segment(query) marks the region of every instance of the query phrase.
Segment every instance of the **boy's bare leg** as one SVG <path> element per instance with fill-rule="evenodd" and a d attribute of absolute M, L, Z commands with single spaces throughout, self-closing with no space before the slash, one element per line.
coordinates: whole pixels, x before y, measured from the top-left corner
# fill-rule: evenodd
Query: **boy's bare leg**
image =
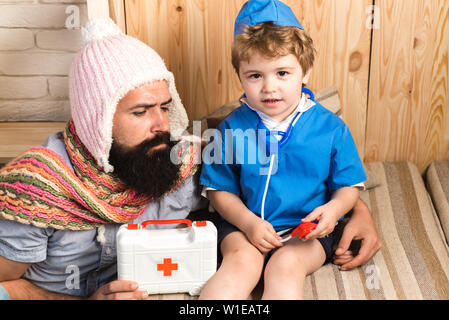
<path fill-rule="evenodd" d="M 245 235 L 241 232 L 232 232 L 223 239 L 221 245 L 221 249 L 223 260 L 219 269 L 214 275 L 206 284 L 201 293 L 199 299 L 215 300 L 230 299 L 247 299 L 250 294 L 259 281 L 263 269 L 264 257 L 262 253 L 248 241 Z"/>
<path fill-rule="evenodd" d="M 304 242 L 297 238 L 293 238 L 287 242 L 284 246 L 276 250 L 270 258 L 265 269 L 264 280 L 264 291 L 262 299 L 303 299 L 303 290 L 305 277 L 309 274 L 314 272 L 322 266 L 326 258 L 324 250 L 319 241 L 315 239 Z"/>

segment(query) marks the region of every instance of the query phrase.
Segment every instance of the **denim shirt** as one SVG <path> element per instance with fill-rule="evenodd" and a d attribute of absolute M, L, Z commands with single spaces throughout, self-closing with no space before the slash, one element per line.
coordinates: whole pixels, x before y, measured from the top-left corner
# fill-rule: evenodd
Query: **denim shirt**
<path fill-rule="evenodd" d="M 116 254 L 116 234 L 120 225 L 113 223 L 105 225 L 104 237 L 100 244 L 98 240 L 98 229 L 78 231 L 62 230 L 51 228 L 41 228 L 12 221 L 0 219 L 0 255 L 10 260 L 32 264 L 27 270 L 22 277 L 36 285 L 49 291 L 81 297 L 90 297 L 100 286 L 117 279 Z M 188 179 L 177 189 L 160 200 L 151 202 L 142 215 L 130 223 L 140 223 L 146 220 L 161 219 L 174 219 L 185 218 L 190 212 L 207 206 L 207 201 L 201 197 L 198 182 L 199 176 L 199 172 Z M 61 132 L 50 136 L 43 145 L 61 155 L 67 164 L 71 166 L 64 144 Z"/>

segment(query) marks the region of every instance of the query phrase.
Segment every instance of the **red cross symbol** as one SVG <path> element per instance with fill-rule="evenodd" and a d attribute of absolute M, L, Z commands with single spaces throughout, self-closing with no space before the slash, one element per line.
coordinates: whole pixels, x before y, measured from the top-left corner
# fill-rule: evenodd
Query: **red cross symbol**
<path fill-rule="evenodd" d="M 157 271 L 163 271 L 163 276 L 172 276 L 172 271 L 177 270 L 178 270 L 178 264 L 176 263 L 172 263 L 171 258 L 164 258 L 164 260 L 163 264 L 157 264 Z"/>

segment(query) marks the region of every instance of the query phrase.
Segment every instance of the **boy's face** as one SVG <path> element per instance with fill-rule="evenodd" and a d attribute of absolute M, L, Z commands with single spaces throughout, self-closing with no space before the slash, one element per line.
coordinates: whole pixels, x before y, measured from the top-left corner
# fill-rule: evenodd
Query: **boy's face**
<path fill-rule="evenodd" d="M 301 98 L 302 84 L 307 82 L 310 76 L 311 69 L 304 75 L 301 67 L 296 57 L 291 54 L 271 59 L 264 57 L 257 53 L 252 56 L 249 62 L 245 61 L 240 61 L 239 75 L 242 86 L 246 94 L 248 104 L 253 108 L 263 112 L 278 121 L 282 121 L 288 117 L 298 105 Z"/>

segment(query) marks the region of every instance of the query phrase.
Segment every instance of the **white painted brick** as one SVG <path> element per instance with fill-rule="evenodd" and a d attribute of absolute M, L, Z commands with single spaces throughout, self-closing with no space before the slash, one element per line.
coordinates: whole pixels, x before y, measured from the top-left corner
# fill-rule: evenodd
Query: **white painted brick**
<path fill-rule="evenodd" d="M 48 94 L 47 87 L 47 79 L 43 77 L 0 77 L 0 99 L 32 99 L 44 97 Z"/>
<path fill-rule="evenodd" d="M 28 3 L 36 3 L 39 1 L 37 0 L 0 0 L 0 4 L 11 4 Z"/>
<path fill-rule="evenodd" d="M 85 3 L 88 1 L 84 0 L 40 0 L 40 2 L 45 3 Z"/>
<path fill-rule="evenodd" d="M 0 73 L 7 75 L 67 75 L 69 71 L 71 63 L 76 53 L 49 53 L 45 52 L 43 53 L 0 53 Z"/>
<path fill-rule="evenodd" d="M 68 77 L 49 77 L 48 81 L 50 96 L 56 98 L 68 98 L 69 96 L 69 84 Z"/>
<path fill-rule="evenodd" d="M 65 28 L 66 22 L 70 15 L 65 13 L 65 11 L 68 5 L 36 5 L 30 4 L 12 5 L 2 4 L 0 7 L 0 27 L 15 27 L 38 28 Z M 85 25 L 87 18 L 86 4 L 79 4 L 75 6 L 80 8 L 80 26 Z"/>
<path fill-rule="evenodd" d="M 13 50 L 25 50 L 34 47 L 34 35 L 31 30 L 23 29 L 0 29 L 0 50 L 4 51 Z"/>
<path fill-rule="evenodd" d="M 39 48 L 44 49 L 54 50 L 71 51 L 79 51 L 82 47 L 82 38 L 80 29 L 71 30 L 63 29 L 64 30 L 48 31 L 39 31 L 36 35 L 36 44 Z"/>
<path fill-rule="evenodd" d="M 20 101 L 6 101 L 4 102 L 0 101 L 0 121 L 68 121 L 70 117 L 70 104 L 68 100 L 54 101 L 18 100 Z"/>

